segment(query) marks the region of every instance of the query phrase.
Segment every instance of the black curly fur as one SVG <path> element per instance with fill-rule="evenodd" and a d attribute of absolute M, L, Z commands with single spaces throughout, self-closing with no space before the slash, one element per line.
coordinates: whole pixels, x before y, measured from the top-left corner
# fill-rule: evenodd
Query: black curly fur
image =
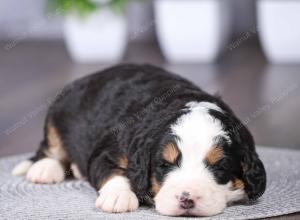
<path fill-rule="evenodd" d="M 157 67 L 149 65 L 120 65 L 86 77 L 76 81 L 65 88 L 63 92 L 50 107 L 47 115 L 46 126 L 50 121 L 59 133 L 70 160 L 77 164 L 82 174 L 86 176 L 91 185 L 98 190 L 100 182 L 114 172 L 120 171 L 129 178 L 133 190 L 141 201 L 150 193 L 151 184 L 150 179 L 153 174 L 160 183 L 170 167 L 163 165 L 160 152 L 165 143 L 173 141 L 177 138 L 170 134 L 170 126 L 181 116 L 189 111 L 185 106 L 189 101 L 205 101 L 217 104 L 225 113 L 211 110 L 210 114 L 221 121 L 225 130 L 230 134 L 231 144 L 221 140 L 217 140 L 225 152 L 226 158 L 210 168 L 221 185 L 237 177 L 245 181 L 245 189 L 250 199 L 256 199 L 264 192 L 266 183 L 265 170 L 255 151 L 253 138 L 247 129 L 241 123 L 227 105 L 222 102 L 220 98 L 206 93 L 193 84 L 182 78 Z M 33 160 L 37 160 L 45 156 L 42 152 L 48 147 L 45 139 Z M 124 169 L 118 166 L 117 159 L 125 155 L 128 159 L 128 168 Z"/>

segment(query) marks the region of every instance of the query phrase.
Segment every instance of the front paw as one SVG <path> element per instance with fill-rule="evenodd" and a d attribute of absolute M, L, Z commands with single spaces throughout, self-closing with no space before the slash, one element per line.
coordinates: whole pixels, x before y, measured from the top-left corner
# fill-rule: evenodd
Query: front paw
<path fill-rule="evenodd" d="M 38 161 L 31 166 L 27 173 L 26 179 L 31 182 L 36 183 L 47 184 L 58 183 L 63 181 L 65 177 L 65 174 L 64 169 L 60 162 L 54 159 L 50 158 L 45 158 Z"/>
<path fill-rule="evenodd" d="M 138 199 L 134 193 L 130 190 L 125 189 L 121 190 L 115 190 L 111 189 L 109 190 L 105 190 L 101 191 L 99 196 L 96 201 L 96 206 L 97 208 L 103 210 L 101 211 L 112 213 L 129 212 L 137 210 L 137 209 L 139 205 Z"/>

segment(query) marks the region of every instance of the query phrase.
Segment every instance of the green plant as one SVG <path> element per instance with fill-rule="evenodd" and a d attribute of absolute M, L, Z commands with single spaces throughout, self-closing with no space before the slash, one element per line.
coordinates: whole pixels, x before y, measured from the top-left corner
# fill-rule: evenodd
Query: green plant
<path fill-rule="evenodd" d="M 130 0 L 48 0 L 50 10 L 54 10 L 60 14 L 65 15 L 70 13 L 74 13 L 77 14 L 82 17 L 86 16 L 96 10 L 103 7 L 109 7 L 114 11 L 117 13 L 124 13 L 125 9 L 127 5 Z"/>

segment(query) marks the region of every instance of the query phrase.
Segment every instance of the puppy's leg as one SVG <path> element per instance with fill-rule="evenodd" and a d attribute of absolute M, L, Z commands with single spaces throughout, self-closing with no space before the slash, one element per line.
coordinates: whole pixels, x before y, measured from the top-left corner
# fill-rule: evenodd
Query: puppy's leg
<path fill-rule="evenodd" d="M 99 195 L 96 201 L 96 207 L 103 211 L 112 213 L 125 212 L 133 211 L 137 209 L 139 205 L 138 199 L 134 192 L 132 191 L 129 179 L 127 178 L 126 173 L 128 161 L 126 157 L 119 157 L 115 155 L 109 156 L 109 152 L 95 159 L 93 163 L 90 168 L 90 183 L 99 191 Z"/>
<path fill-rule="evenodd" d="M 26 177 L 28 181 L 35 183 L 44 183 L 46 184 L 62 182 L 65 178 L 66 168 L 69 164 L 66 153 L 63 147 L 63 143 L 61 138 L 56 128 L 52 123 L 48 123 L 47 125 L 45 146 L 41 155 L 37 160 L 30 168 L 27 173 Z"/>
<path fill-rule="evenodd" d="M 47 143 L 45 140 L 41 142 L 37 151 L 36 151 L 35 155 L 30 158 L 26 160 L 21 162 L 14 167 L 12 171 L 12 175 L 17 176 L 26 175 L 26 174 L 33 164 L 39 160 L 45 157 L 46 157 L 45 152 L 46 151 L 48 147 L 47 148 Z"/>
<path fill-rule="evenodd" d="M 117 176 L 112 176 L 103 186 L 100 190 L 99 192 L 99 196 L 96 201 L 96 207 L 102 210 L 102 211 L 114 213 L 123 212 L 135 211 L 138 207 L 139 204 L 138 199 L 134 192 L 131 189 L 129 181 L 125 176 L 115 175 Z"/>

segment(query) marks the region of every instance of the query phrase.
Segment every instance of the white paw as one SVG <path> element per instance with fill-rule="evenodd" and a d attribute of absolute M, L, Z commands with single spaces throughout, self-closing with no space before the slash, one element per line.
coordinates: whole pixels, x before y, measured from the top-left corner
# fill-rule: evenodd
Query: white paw
<path fill-rule="evenodd" d="M 28 171 L 32 165 L 33 163 L 32 161 L 26 160 L 18 164 L 14 167 L 12 171 L 12 175 L 17 176 L 21 175 L 25 175 Z"/>
<path fill-rule="evenodd" d="M 70 167 L 70 169 L 71 169 L 73 174 L 76 179 L 84 179 L 84 178 L 81 173 L 78 167 L 75 163 L 72 163 Z"/>
<path fill-rule="evenodd" d="M 122 191 L 114 190 L 110 190 L 106 191 L 101 191 L 99 196 L 96 201 L 96 207 L 101 210 L 106 212 L 113 213 L 126 212 L 135 211 L 138 207 L 139 203 L 137 198 L 135 194 L 130 190 L 120 190 Z"/>
<path fill-rule="evenodd" d="M 130 186 L 129 180 L 125 177 L 121 176 L 115 176 L 106 183 L 101 189 L 99 193 L 99 196 L 96 201 L 96 207 L 102 210 L 103 211 L 112 213 L 133 211 L 137 209 L 139 205 L 138 199 L 134 192 L 131 191 Z"/>
<path fill-rule="evenodd" d="M 63 181 L 65 177 L 65 174 L 64 169 L 60 163 L 60 162 L 54 159 L 50 158 L 45 158 L 41 160 L 40 160 L 33 164 L 27 173 L 26 179 L 31 182 L 36 183 L 45 183 L 43 184 L 57 183 Z"/>

